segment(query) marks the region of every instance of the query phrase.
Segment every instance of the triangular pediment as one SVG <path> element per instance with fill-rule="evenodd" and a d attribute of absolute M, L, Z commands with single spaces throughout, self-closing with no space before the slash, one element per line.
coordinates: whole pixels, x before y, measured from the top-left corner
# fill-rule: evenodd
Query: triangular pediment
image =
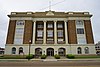
<path fill-rule="evenodd" d="M 48 11 L 46 15 L 49 16 L 51 16 L 55 14 L 51 11 Z"/>

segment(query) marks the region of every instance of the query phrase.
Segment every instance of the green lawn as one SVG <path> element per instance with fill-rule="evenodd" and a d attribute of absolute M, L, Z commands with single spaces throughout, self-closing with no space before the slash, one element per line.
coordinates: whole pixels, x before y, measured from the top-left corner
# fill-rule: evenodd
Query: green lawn
<path fill-rule="evenodd" d="M 22 56 L 18 55 L 14 56 L 12 55 L 8 55 L 10 56 L 0 56 L 0 59 L 26 59 L 26 56 Z"/>
<path fill-rule="evenodd" d="M 26 59 L 26 55 L 22 56 L 24 55 L 3 55 L 5 56 L 0 56 L 0 59 Z M 76 57 L 73 59 L 85 59 L 96 58 L 100 58 L 100 55 L 73 55 Z"/>
<path fill-rule="evenodd" d="M 100 55 L 75 55 L 75 59 L 83 59 L 94 58 L 100 58 Z"/>

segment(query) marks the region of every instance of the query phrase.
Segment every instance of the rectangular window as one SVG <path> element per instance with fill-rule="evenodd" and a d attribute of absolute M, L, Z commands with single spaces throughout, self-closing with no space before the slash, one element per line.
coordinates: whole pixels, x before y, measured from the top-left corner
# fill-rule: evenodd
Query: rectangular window
<path fill-rule="evenodd" d="M 77 28 L 77 34 L 84 34 L 84 29 L 82 28 Z"/>
<path fill-rule="evenodd" d="M 37 28 L 38 27 L 39 28 L 43 28 L 43 24 L 38 24 Z"/>
<path fill-rule="evenodd" d="M 16 28 L 16 32 L 17 34 L 21 34 L 24 33 L 24 29 L 22 28 Z"/>
<path fill-rule="evenodd" d="M 78 44 L 86 44 L 86 41 L 83 37 L 82 39 L 78 39 Z"/>
<path fill-rule="evenodd" d="M 24 25 L 24 22 L 26 22 L 22 20 L 18 20 L 16 24 L 19 25 Z"/>
<path fill-rule="evenodd" d="M 25 21 L 23 20 L 20 20 L 16 21 L 16 27 L 14 40 L 14 44 L 23 44 L 23 40 L 24 28 Z"/>
<path fill-rule="evenodd" d="M 77 20 L 76 23 L 76 25 L 83 25 L 83 21 L 81 20 Z"/>
<path fill-rule="evenodd" d="M 57 35 L 58 33 L 58 37 L 63 37 L 63 30 L 58 30 Z"/>
<path fill-rule="evenodd" d="M 48 24 L 48 28 L 53 28 L 53 24 Z"/>
<path fill-rule="evenodd" d="M 54 31 L 51 30 L 47 31 L 47 37 L 53 37 L 53 32 Z"/>
<path fill-rule="evenodd" d="M 63 28 L 63 24 L 58 24 L 58 28 Z"/>
<path fill-rule="evenodd" d="M 14 43 L 15 44 L 23 44 L 23 39 L 21 38 L 15 38 Z"/>
<path fill-rule="evenodd" d="M 86 40 L 85 35 L 82 34 L 78 34 L 77 37 L 78 44 L 86 44 Z"/>
<path fill-rule="evenodd" d="M 58 43 L 59 42 L 63 41 L 63 39 L 58 39 Z"/>
<path fill-rule="evenodd" d="M 42 30 L 38 30 L 37 33 L 37 37 L 43 37 L 43 31 Z"/>

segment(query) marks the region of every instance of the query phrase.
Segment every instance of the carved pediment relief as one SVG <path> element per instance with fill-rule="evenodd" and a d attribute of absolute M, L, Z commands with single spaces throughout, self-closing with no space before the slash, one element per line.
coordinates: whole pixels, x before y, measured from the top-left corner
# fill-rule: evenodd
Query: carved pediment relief
<path fill-rule="evenodd" d="M 51 16 L 55 14 L 51 11 L 48 11 L 46 15 L 49 16 Z"/>

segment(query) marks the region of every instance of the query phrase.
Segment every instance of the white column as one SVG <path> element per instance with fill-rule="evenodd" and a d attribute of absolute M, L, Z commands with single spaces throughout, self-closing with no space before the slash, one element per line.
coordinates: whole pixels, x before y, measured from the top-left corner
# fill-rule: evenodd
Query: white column
<path fill-rule="evenodd" d="M 43 40 L 43 44 L 46 44 L 46 21 L 44 21 L 44 35 Z"/>
<path fill-rule="evenodd" d="M 67 29 L 67 22 L 66 21 L 64 22 L 65 28 L 65 43 L 68 44 L 68 40 Z"/>
<path fill-rule="evenodd" d="M 36 22 L 35 20 L 33 27 L 33 44 L 35 44 L 35 39 L 36 27 Z"/>
<path fill-rule="evenodd" d="M 56 45 L 57 43 L 57 21 L 54 21 L 54 39 Z"/>

